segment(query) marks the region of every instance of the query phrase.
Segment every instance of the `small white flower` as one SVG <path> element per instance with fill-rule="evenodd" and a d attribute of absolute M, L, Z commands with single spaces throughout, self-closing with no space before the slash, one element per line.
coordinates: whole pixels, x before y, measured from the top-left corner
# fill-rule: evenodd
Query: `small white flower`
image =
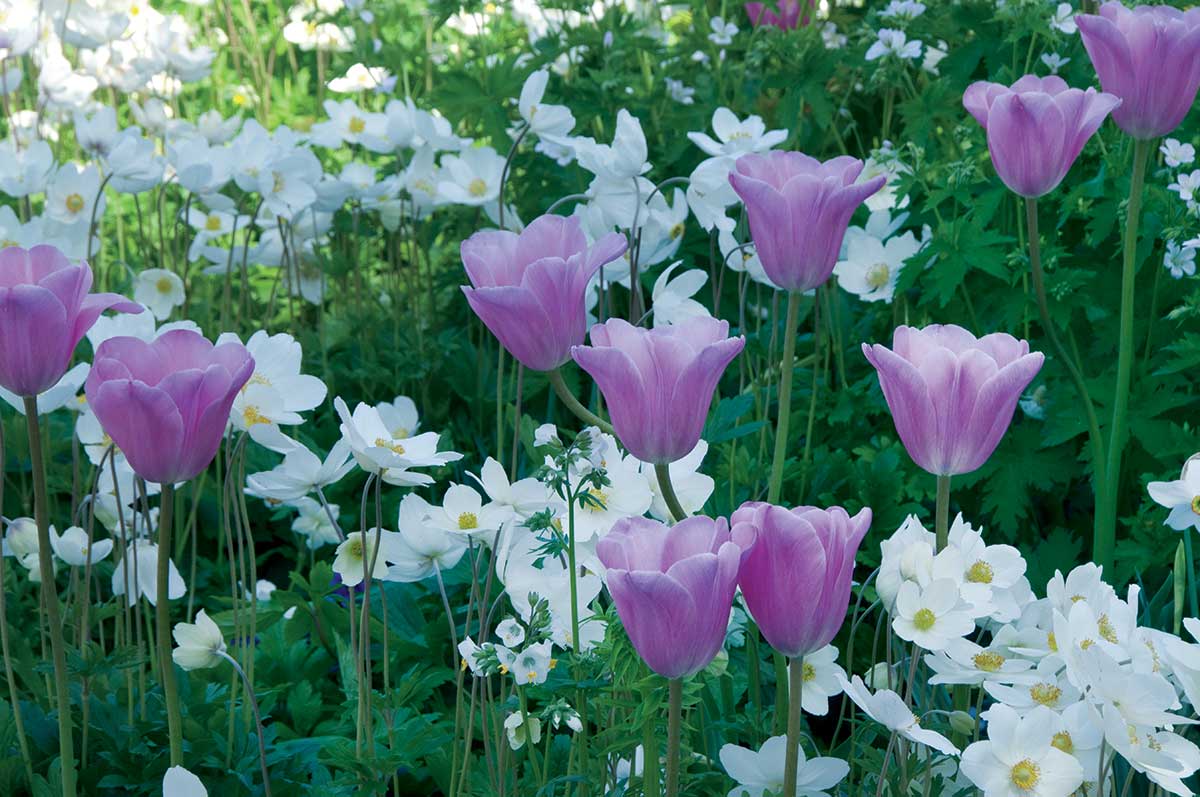
<path fill-rule="evenodd" d="M 1051 18 L 1050 23 L 1051 28 L 1068 35 L 1074 35 L 1078 30 L 1074 18 L 1075 12 L 1069 2 L 1062 2 L 1057 5 L 1054 13 Z"/>
<path fill-rule="evenodd" d="M 451 533 L 437 526 L 430 520 L 430 515 L 438 511 L 422 498 L 410 493 L 403 498 L 400 505 L 397 525 L 399 535 L 388 572 L 389 579 L 404 582 L 419 581 L 454 567 L 461 559 L 467 549 L 467 541 L 463 536 Z"/>
<path fill-rule="evenodd" d="M 355 63 L 350 67 L 345 75 L 329 81 L 328 86 L 330 90 L 339 93 L 356 93 L 364 91 L 387 92 L 395 85 L 395 79 L 384 67 L 367 67 L 361 63 Z"/>
<path fill-rule="evenodd" d="M 1055 52 L 1042 54 L 1040 58 L 1041 62 L 1050 70 L 1051 74 L 1056 74 L 1070 62 L 1070 58 L 1064 57 Z"/>
<path fill-rule="evenodd" d="M 907 36 L 903 31 L 894 29 L 884 28 L 879 31 L 877 40 L 870 46 L 865 55 L 865 60 L 872 61 L 888 56 L 892 56 L 904 60 L 911 60 L 920 57 L 922 50 L 922 42 L 918 40 L 908 41 Z"/>
<path fill-rule="evenodd" d="M 842 692 L 840 679 L 845 679 L 846 674 L 843 668 L 836 664 L 839 653 L 835 646 L 829 645 L 803 657 L 802 675 L 803 686 L 801 698 L 803 711 L 816 716 L 825 716 L 828 712 L 828 699 Z"/>
<path fill-rule="evenodd" d="M 684 457 L 671 463 L 669 469 L 672 485 L 682 508 L 690 514 L 699 513 L 715 489 L 715 480 L 711 477 L 698 471 L 708 451 L 708 443 L 701 439 L 690 453 Z M 650 463 L 642 463 L 641 467 L 653 494 L 653 500 L 649 510 L 651 515 L 666 523 L 670 520 L 669 511 L 663 498 L 655 469 Z"/>
<path fill-rule="evenodd" d="M 398 533 L 372 528 L 365 535 L 361 532 L 353 532 L 347 535 L 345 540 L 337 547 L 332 567 L 346 586 L 353 587 L 364 581 L 364 570 L 373 563 L 373 567 L 370 571 L 371 579 L 383 580 L 388 574 L 388 563 L 398 559 L 397 543 Z M 380 548 L 377 557 L 374 551 L 375 540 L 378 535 Z"/>
<path fill-rule="evenodd" d="M 1196 272 L 1196 249 L 1189 246 L 1181 245 L 1173 240 L 1166 243 L 1163 264 L 1174 279 L 1180 279 L 1185 276 L 1193 276 Z"/>
<path fill-rule="evenodd" d="M 840 33 L 835 22 L 826 22 L 821 29 L 822 40 L 825 47 L 830 50 L 844 48 L 848 42 L 848 37 L 844 34 Z"/>
<path fill-rule="evenodd" d="M 173 661 L 185 670 L 205 669 L 219 665 L 226 647 L 221 630 L 202 608 L 196 615 L 194 623 L 181 622 L 176 624 L 172 631 L 176 646 L 172 653 Z"/>
<path fill-rule="evenodd" d="M 1160 147 L 1160 152 L 1164 157 L 1164 161 L 1168 167 L 1175 168 L 1193 163 L 1195 157 L 1195 147 L 1189 143 L 1182 143 L 1178 140 L 1173 138 L 1167 138 Z"/>
<path fill-rule="evenodd" d="M 521 644 L 525 638 L 525 629 L 515 618 L 509 617 L 497 625 L 496 632 L 503 642 L 506 647 L 513 648 Z"/>
<path fill-rule="evenodd" d="M 514 660 L 509 666 L 516 683 L 521 686 L 544 684 L 555 662 L 551 657 L 552 642 L 545 641 L 527 647 L 515 656 Z"/>
<path fill-rule="evenodd" d="M 517 711 L 510 714 L 503 723 L 510 746 L 514 751 L 522 748 L 527 741 L 533 745 L 539 744 L 541 737 L 541 720 L 535 717 L 530 717 L 526 723 L 521 712 Z"/>
<path fill-rule="evenodd" d="M 710 21 L 710 27 L 712 31 L 708 36 L 709 41 L 718 46 L 727 46 L 731 44 L 733 38 L 739 31 L 737 25 L 731 22 L 726 22 L 721 16 L 714 16 Z"/>
<path fill-rule="evenodd" d="M 518 104 L 519 113 L 531 131 L 541 136 L 561 137 L 568 136 L 575 124 L 574 116 L 567 106 L 542 103 L 549 79 L 549 70 L 542 69 L 534 72 L 528 77 L 523 85 Z"/>
<path fill-rule="evenodd" d="M 560 442 L 558 435 L 558 431 L 555 425 L 550 423 L 546 423 L 536 427 L 534 435 L 534 443 L 535 447 L 541 447 Z"/>
<path fill-rule="evenodd" d="M 1200 168 L 1189 173 L 1180 173 L 1173 182 L 1168 185 L 1168 190 L 1175 191 L 1184 202 L 1191 202 L 1195 197 L 1196 192 L 1200 189 Z"/>
<path fill-rule="evenodd" d="M 672 279 L 672 273 L 683 261 L 676 261 L 665 269 L 656 280 L 652 291 L 653 327 L 675 325 L 691 318 L 711 315 L 705 306 L 691 297 L 698 293 L 708 281 L 708 273 L 701 269 L 689 269 L 682 271 Z"/>
<path fill-rule="evenodd" d="M 671 78 L 666 78 L 665 83 L 668 96 L 674 101 L 683 105 L 690 105 L 694 104 L 694 99 L 695 89 L 687 86 L 680 80 Z"/>
<path fill-rule="evenodd" d="M 923 3 L 912 0 L 892 0 L 880 13 L 880 17 L 901 22 L 908 22 L 924 13 L 926 7 Z"/>

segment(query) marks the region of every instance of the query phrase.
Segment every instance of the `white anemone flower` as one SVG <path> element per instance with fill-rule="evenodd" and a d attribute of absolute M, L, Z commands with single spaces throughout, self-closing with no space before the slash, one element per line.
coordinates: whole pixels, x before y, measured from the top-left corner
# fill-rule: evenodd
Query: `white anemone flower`
<path fill-rule="evenodd" d="M 987 727 L 988 740 L 970 744 L 962 753 L 961 771 L 988 797 L 1060 797 L 1071 794 L 1083 784 L 1084 773 L 1079 761 L 1053 745 L 1056 724 L 1054 712 L 1042 706 L 1023 717 L 1014 710 L 1002 704 L 996 704 L 990 709 Z"/>
<path fill-rule="evenodd" d="M 148 308 L 155 318 L 160 320 L 168 318 L 175 307 L 183 305 L 186 298 L 183 280 L 175 273 L 165 269 L 153 268 L 140 272 L 134 282 L 133 299 Z"/>
<path fill-rule="evenodd" d="M 114 543 L 112 539 L 92 541 L 81 527 L 71 526 L 59 536 L 51 526 L 50 542 L 55 554 L 69 566 L 78 567 L 101 561 L 111 553 Z"/>
<path fill-rule="evenodd" d="M 855 675 L 851 681 L 839 677 L 839 683 L 847 696 L 872 719 L 890 730 L 915 743 L 927 746 L 946 755 L 957 755 L 960 751 L 949 739 L 934 731 L 923 728 L 908 706 L 898 694 L 890 690 L 880 690 L 872 694 L 859 676 Z"/>
<path fill-rule="evenodd" d="M 960 595 L 958 585 L 950 579 L 936 579 L 923 588 L 912 582 L 906 582 L 901 586 L 896 599 L 893 629 L 900 638 L 914 643 L 928 651 L 941 651 L 953 640 L 969 634 L 975 626 L 971 611 L 966 609 Z"/>
<path fill-rule="evenodd" d="M 404 582 L 416 582 L 454 567 L 461 559 L 468 547 L 467 539 L 437 526 L 431 521 L 430 516 L 440 510 L 432 506 L 422 498 L 414 494 L 407 494 L 400 503 L 397 526 L 399 538 L 392 553 L 394 557 L 388 570 L 389 580 Z"/>
<path fill-rule="evenodd" d="M 135 605 L 138 599 L 143 596 L 153 606 L 157 604 L 158 596 L 157 576 L 158 562 L 158 545 L 144 540 L 132 540 L 127 544 L 125 556 L 116 564 L 112 578 L 112 588 L 114 595 L 125 595 L 129 606 Z M 168 600 L 176 600 L 186 594 L 186 585 L 173 561 L 168 560 Z"/>
<path fill-rule="evenodd" d="M 163 777 L 162 790 L 164 797 L 208 797 L 208 793 L 203 784 L 197 776 L 185 768 L 177 765 L 169 768 Z"/>
<path fill-rule="evenodd" d="M 1190 459 L 1185 463 L 1180 479 L 1173 481 L 1158 481 L 1148 483 L 1147 489 L 1152 499 L 1158 504 L 1171 510 L 1164 524 L 1181 531 L 1191 528 L 1200 529 L 1200 455 Z"/>
<path fill-rule="evenodd" d="M 186 671 L 217 667 L 222 661 L 226 647 L 221 630 L 203 609 L 199 609 L 194 623 L 179 622 L 175 625 L 172 632 L 176 645 L 172 653 L 172 660 Z"/>
<path fill-rule="evenodd" d="M 719 750 L 719 759 L 726 773 L 739 784 L 728 792 L 728 797 L 761 797 L 783 793 L 786 756 L 786 736 L 775 736 L 766 740 L 758 751 L 727 743 Z M 849 766 L 845 760 L 831 757 L 807 758 L 801 748 L 798 752 L 798 766 L 796 776 L 796 797 L 823 797 L 849 774 Z"/>

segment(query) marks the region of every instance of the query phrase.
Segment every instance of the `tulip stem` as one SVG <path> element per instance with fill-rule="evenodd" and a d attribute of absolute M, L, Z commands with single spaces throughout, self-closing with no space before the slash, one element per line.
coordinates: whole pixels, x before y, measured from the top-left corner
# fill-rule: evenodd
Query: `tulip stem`
<path fill-rule="evenodd" d="M 156 611 L 157 643 L 161 678 L 167 710 L 171 766 L 182 766 L 182 720 L 172 654 L 171 629 L 169 606 L 169 574 L 172 530 L 173 526 L 174 486 L 168 482 L 161 485 L 158 547 Z"/>
<path fill-rule="evenodd" d="M 607 434 L 615 434 L 612 425 L 587 409 L 571 392 L 563 379 L 561 371 L 557 369 L 547 372 L 548 379 L 557 396 L 576 417 L 588 424 L 597 426 L 603 432 Z"/>
<path fill-rule="evenodd" d="M 6 679 L 16 733 L 29 787 L 33 789 L 34 777 L 32 761 L 29 749 L 10 652 L 7 618 L 5 568 L 5 557 L 0 556 L 0 654 L 3 658 Z M 3 506 L 4 481 L 3 474 L 5 461 L 3 428 L 0 424 L 0 507 Z"/>
<path fill-rule="evenodd" d="M 939 552 L 946 548 L 948 543 L 949 519 L 949 504 L 951 477 L 947 475 L 937 475 L 937 482 L 935 524 L 936 550 Z"/>
<path fill-rule="evenodd" d="M 1125 441 L 1134 351 L 1134 339 L 1133 332 L 1137 241 L 1146 165 L 1151 146 L 1150 140 L 1135 140 L 1124 242 L 1118 359 L 1112 421 L 1107 456 L 1106 484 L 1104 493 L 1105 505 L 1102 512 L 1102 521 L 1096 525 L 1093 547 L 1093 558 L 1102 568 L 1111 569 L 1115 545 L 1117 505 L 1122 457 Z"/>
<path fill-rule="evenodd" d="M 1032 280 L 1042 326 L 1074 385 L 1087 416 L 1089 441 L 1092 450 L 1094 502 L 1095 506 L 1094 533 L 1099 534 L 1101 528 L 1106 486 L 1105 470 L 1106 462 L 1104 444 L 1094 406 L 1083 375 L 1075 360 L 1062 343 L 1051 319 L 1045 286 L 1044 273 L 1041 261 L 1037 211 L 1037 199 L 1026 197 L 1025 204 Z"/>
<path fill-rule="evenodd" d="M 659 758 L 658 747 L 654 717 L 653 713 L 648 713 L 643 729 L 642 794 L 646 797 L 660 797 L 661 786 L 658 765 Z M 631 762 L 631 774 L 636 773 L 636 749 Z M 648 693 L 645 699 L 647 703 L 651 703 L 651 698 Z"/>
<path fill-rule="evenodd" d="M 46 476 L 36 396 L 25 396 L 23 400 L 28 433 L 35 502 L 35 514 L 38 537 L 38 553 L 42 600 L 49 628 L 55 684 L 63 797 L 73 797 L 76 793 L 76 771 L 66 655 L 50 544 Z"/>
<path fill-rule="evenodd" d="M 669 464 L 657 463 L 654 467 L 655 475 L 664 501 L 675 523 L 682 521 L 689 514 L 683 509 L 674 489 L 669 470 Z"/>
<path fill-rule="evenodd" d="M 784 346 L 779 389 L 778 414 L 773 460 L 770 477 L 767 502 L 772 504 L 777 503 L 781 490 L 790 416 L 790 404 L 793 376 L 796 341 L 801 293 L 792 291 L 788 297 L 787 313 L 784 334 Z"/>
<path fill-rule="evenodd" d="M 679 778 L 682 704 L 682 679 L 677 678 L 669 681 L 669 705 L 666 773 L 666 797 L 677 797 L 679 792 Z M 648 757 L 644 756 L 643 777 L 650 777 L 651 763 Z"/>
<path fill-rule="evenodd" d="M 802 694 L 804 679 L 804 670 L 803 655 L 789 659 L 789 695 L 783 795 L 796 795 L 796 784 L 798 768 L 798 759 L 802 722 Z"/>

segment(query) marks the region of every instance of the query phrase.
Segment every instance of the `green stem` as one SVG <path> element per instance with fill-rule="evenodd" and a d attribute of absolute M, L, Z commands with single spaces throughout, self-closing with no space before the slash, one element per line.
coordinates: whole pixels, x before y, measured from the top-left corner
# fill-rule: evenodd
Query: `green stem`
<path fill-rule="evenodd" d="M 1032 280 L 1042 326 L 1072 381 L 1087 415 L 1089 442 L 1092 450 L 1094 503 L 1094 534 L 1100 529 L 1105 501 L 1106 480 L 1105 475 L 1106 461 L 1104 444 L 1093 402 L 1081 370 L 1058 336 L 1055 326 L 1051 320 L 1040 253 L 1036 198 L 1025 198 Z"/>
<path fill-rule="evenodd" d="M 230 663 L 242 681 L 252 708 L 257 736 L 260 765 L 263 778 L 265 797 L 271 797 L 271 787 L 266 758 L 264 734 L 263 725 L 257 699 L 251 683 L 246 673 L 236 660 L 224 652 L 219 652 L 220 656 Z"/>
<path fill-rule="evenodd" d="M 682 679 L 672 679 L 669 683 L 669 702 L 666 777 L 666 797 L 678 797 L 679 786 L 680 751 L 681 729 L 682 699 Z M 649 776 L 651 763 L 647 757 L 644 762 L 644 772 Z"/>
<path fill-rule="evenodd" d="M 791 659 L 789 663 L 789 698 L 783 795 L 796 795 L 796 785 L 800 739 L 802 726 L 802 694 L 804 678 L 803 673 L 803 655 Z"/>
<path fill-rule="evenodd" d="M 38 552 L 42 596 L 48 622 L 54 672 L 62 777 L 62 792 L 65 797 L 73 797 L 76 793 L 76 773 L 66 653 L 50 544 L 46 477 L 36 397 L 27 396 L 23 398 L 28 434 L 35 500 L 35 514 L 38 536 Z"/>
<path fill-rule="evenodd" d="M 658 775 L 658 740 L 656 734 L 656 725 L 653 714 L 647 713 L 645 723 L 643 727 L 643 745 L 642 788 L 644 797 L 660 797 L 661 785 Z M 631 770 L 636 767 L 636 755 L 634 755 Z M 650 703 L 651 699 L 648 693 L 645 702 Z"/>
<path fill-rule="evenodd" d="M 572 631 L 571 646 L 576 664 L 573 675 L 578 683 L 582 677 L 582 671 L 579 665 L 581 657 L 580 649 L 581 641 L 578 602 L 578 574 L 574 509 L 576 496 L 568 491 L 568 562 L 570 567 L 569 582 L 571 606 L 571 625 Z M 580 754 L 580 770 L 584 778 L 580 784 L 579 793 L 585 796 L 589 793 L 588 768 L 589 763 L 588 748 L 588 735 L 589 729 L 587 696 L 581 687 L 577 689 L 576 702 L 580 713 L 581 729 L 578 735 Z"/>
<path fill-rule="evenodd" d="M 33 789 L 33 767 L 14 673 L 10 651 L 7 618 L 5 568 L 5 557 L 0 556 L 0 654 L 3 658 L 6 679 L 18 743 L 29 787 Z M 3 427 L 0 423 L 0 507 L 3 507 L 4 478 L 3 474 L 5 461 Z"/>
<path fill-rule="evenodd" d="M 789 293 L 784 335 L 784 346 L 779 391 L 779 404 L 775 443 L 769 486 L 767 502 L 774 503 L 778 501 L 782 485 L 783 469 L 786 453 L 788 430 L 790 419 L 790 402 L 793 377 L 795 349 L 801 293 L 797 292 Z"/>
<path fill-rule="evenodd" d="M 1137 239 L 1147 159 L 1153 142 L 1147 140 L 1136 140 L 1134 147 L 1133 164 L 1125 230 L 1117 370 L 1112 421 L 1107 456 L 1105 499 L 1102 522 L 1097 525 L 1093 546 L 1093 559 L 1103 568 L 1111 570 L 1115 545 L 1117 514 L 1117 505 L 1122 457 L 1125 441 L 1134 351 L 1133 333 Z"/>
<path fill-rule="evenodd" d="M 653 466 L 660 491 L 674 522 L 680 522 L 689 515 L 682 507 L 676 494 L 672 483 L 668 464 L 658 463 Z"/>
<path fill-rule="evenodd" d="M 571 392 L 563 379 L 561 372 L 557 369 L 547 372 L 547 377 L 557 396 L 576 417 L 588 424 L 597 426 L 603 433 L 614 434 L 613 427 L 609 423 L 587 409 Z"/>
<path fill-rule="evenodd" d="M 169 606 L 168 581 L 173 523 L 174 485 L 170 483 L 163 483 L 161 489 L 161 505 L 159 519 L 156 610 L 157 644 L 161 678 L 167 710 L 171 766 L 182 766 L 182 720 L 172 654 L 171 627 Z"/>
<path fill-rule="evenodd" d="M 937 482 L 935 526 L 936 540 L 936 548 L 939 553 L 948 545 L 949 517 L 949 502 L 951 477 L 947 475 L 938 475 Z"/>
<path fill-rule="evenodd" d="M 1195 563 L 1193 552 L 1193 528 L 1190 526 L 1183 531 L 1186 562 L 1189 607 L 1191 616 L 1200 616 L 1200 602 L 1196 580 Z"/>

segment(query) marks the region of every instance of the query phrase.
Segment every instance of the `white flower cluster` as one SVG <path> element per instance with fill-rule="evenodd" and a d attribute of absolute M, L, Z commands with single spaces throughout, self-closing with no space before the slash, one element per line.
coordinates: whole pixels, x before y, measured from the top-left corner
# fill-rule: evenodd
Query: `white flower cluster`
<path fill-rule="evenodd" d="M 1048 581 L 1045 597 L 1036 599 L 1025 576 L 1026 562 L 1013 546 L 988 544 L 960 515 L 950 527 L 948 544 L 938 552 L 935 537 L 913 516 L 881 545 L 883 557 L 875 586 L 896 637 L 911 643 L 931 673 L 930 685 L 964 685 L 982 689 L 992 702 L 977 719 L 986 721 L 986 739 L 969 745 L 961 754 L 961 773 L 987 795 L 1046 794 L 1066 795 L 1085 785 L 1091 794 L 1119 756 L 1134 770 L 1173 795 L 1191 795 L 1184 781 L 1200 768 L 1200 749 L 1177 731 L 1191 721 L 1182 706 L 1200 707 L 1200 645 L 1140 624 L 1139 587 L 1130 586 L 1124 599 L 1102 580 L 1100 567 L 1089 563 Z M 923 727 L 896 693 L 884 688 L 873 694 L 857 677 L 842 687 L 869 715 L 907 738 L 951 756 L 960 753 L 948 739 Z M 1152 489 L 1176 499 L 1186 480 Z M 1200 621 L 1188 617 L 1183 625 L 1198 640 Z"/>

